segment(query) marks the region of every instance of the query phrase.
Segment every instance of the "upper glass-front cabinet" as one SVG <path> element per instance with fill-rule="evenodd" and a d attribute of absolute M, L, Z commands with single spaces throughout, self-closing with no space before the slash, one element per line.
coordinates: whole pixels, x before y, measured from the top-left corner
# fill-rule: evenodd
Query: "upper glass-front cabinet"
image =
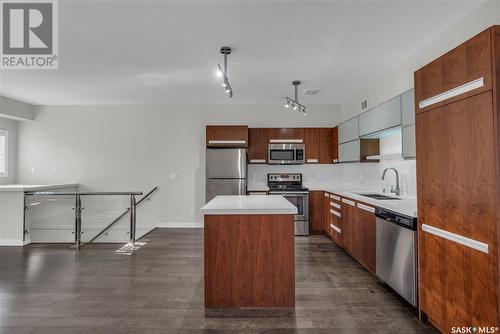
<path fill-rule="evenodd" d="M 398 96 L 381 104 L 359 115 L 359 137 L 401 125 L 401 96 Z"/>
<path fill-rule="evenodd" d="M 338 126 L 338 132 L 339 144 L 354 140 L 359 138 L 358 117 L 355 117 L 343 123 Z"/>

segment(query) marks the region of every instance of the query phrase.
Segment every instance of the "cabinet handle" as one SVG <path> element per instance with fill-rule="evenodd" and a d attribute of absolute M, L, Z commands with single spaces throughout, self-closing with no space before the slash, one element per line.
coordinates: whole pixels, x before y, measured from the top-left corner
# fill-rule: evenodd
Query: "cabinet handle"
<path fill-rule="evenodd" d="M 267 161 L 264 159 L 250 159 L 250 163 L 264 163 Z"/>
<path fill-rule="evenodd" d="M 246 141 L 244 140 L 209 140 L 209 144 L 246 144 Z"/>
<path fill-rule="evenodd" d="M 355 206 L 355 203 L 352 201 L 348 200 L 344 198 L 342 198 L 342 202 L 349 205 L 354 206 Z"/>
<path fill-rule="evenodd" d="M 482 252 L 488 254 L 488 244 L 472 239 L 463 236 L 444 230 L 428 225 L 422 223 L 422 229 L 423 231 L 434 235 L 468 247 Z"/>
<path fill-rule="evenodd" d="M 272 143 L 303 143 L 303 139 L 270 139 L 269 142 Z"/>
<path fill-rule="evenodd" d="M 338 159 L 334 159 L 333 162 L 334 163 L 338 163 Z"/>
<path fill-rule="evenodd" d="M 341 214 L 338 212 L 334 210 L 330 209 L 330 213 L 331 213 L 340 218 L 341 218 Z"/>
<path fill-rule="evenodd" d="M 335 224 L 330 224 L 330 227 L 336 231 L 337 233 L 341 234 L 341 229 L 334 225 Z"/>
<path fill-rule="evenodd" d="M 429 106 L 446 100 L 468 92 L 473 90 L 484 86 L 484 77 L 480 78 L 472 81 L 462 85 L 441 93 L 419 102 L 419 108 L 422 109 Z"/>
<path fill-rule="evenodd" d="M 318 163 L 318 159 L 307 159 L 307 163 Z"/>
<path fill-rule="evenodd" d="M 341 209 L 341 206 L 340 205 L 333 202 L 330 202 L 330 205 L 338 209 Z"/>
<path fill-rule="evenodd" d="M 331 198 L 337 201 L 341 201 L 341 198 L 335 195 L 331 194 L 330 197 Z"/>
<path fill-rule="evenodd" d="M 359 208 L 366 211 L 373 213 L 375 213 L 375 208 L 368 206 L 358 203 L 357 205 L 358 207 Z"/>

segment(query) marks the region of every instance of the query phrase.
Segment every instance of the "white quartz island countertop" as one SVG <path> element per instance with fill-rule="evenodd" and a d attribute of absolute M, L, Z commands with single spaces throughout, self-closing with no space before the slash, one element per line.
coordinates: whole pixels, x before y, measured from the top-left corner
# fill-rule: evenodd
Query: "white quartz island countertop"
<path fill-rule="evenodd" d="M 203 215 L 257 215 L 261 214 L 265 215 L 274 214 L 297 214 L 297 208 L 282 196 L 280 195 L 233 195 L 229 196 L 217 196 L 200 209 Z"/>

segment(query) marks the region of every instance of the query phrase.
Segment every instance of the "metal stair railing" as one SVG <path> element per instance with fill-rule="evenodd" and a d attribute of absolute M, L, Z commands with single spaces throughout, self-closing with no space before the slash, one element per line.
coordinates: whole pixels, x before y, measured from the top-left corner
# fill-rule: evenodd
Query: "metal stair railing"
<path fill-rule="evenodd" d="M 137 202 L 135 196 L 143 195 L 143 192 L 25 192 L 25 203 L 26 201 L 26 196 L 75 196 L 75 248 L 79 249 L 82 246 L 93 242 L 129 213 L 130 213 L 130 238 L 129 243 L 133 245 L 136 241 L 136 211 L 137 205 L 141 204 L 146 199 L 154 192 L 159 188 L 156 186 L 145 195 Z M 112 196 L 130 196 L 130 207 L 125 210 L 121 214 L 105 227 L 98 234 L 88 241 L 84 243 L 81 242 L 82 226 L 82 211 L 81 196 L 97 196 L 99 195 Z"/>

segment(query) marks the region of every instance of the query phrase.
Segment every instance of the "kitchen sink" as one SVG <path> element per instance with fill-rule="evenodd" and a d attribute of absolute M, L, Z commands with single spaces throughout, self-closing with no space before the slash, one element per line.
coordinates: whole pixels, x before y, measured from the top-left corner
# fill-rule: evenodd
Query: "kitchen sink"
<path fill-rule="evenodd" d="M 357 193 L 357 195 L 359 195 L 367 197 L 378 200 L 400 200 L 400 198 L 392 197 L 376 193 Z"/>

